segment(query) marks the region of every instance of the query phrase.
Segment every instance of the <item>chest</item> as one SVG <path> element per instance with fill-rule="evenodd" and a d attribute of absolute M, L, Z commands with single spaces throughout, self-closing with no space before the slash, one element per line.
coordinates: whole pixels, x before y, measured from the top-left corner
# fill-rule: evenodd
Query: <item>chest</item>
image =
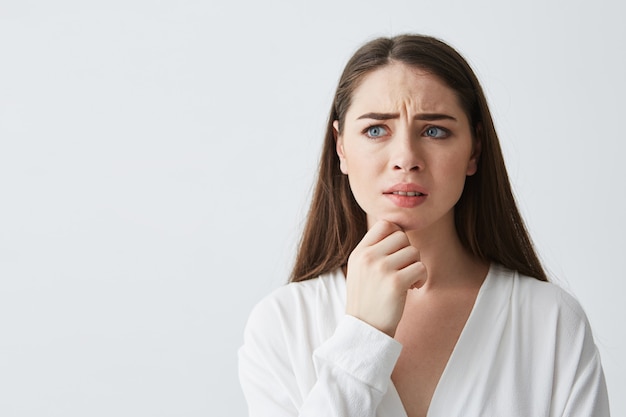
<path fill-rule="evenodd" d="M 422 417 L 426 416 L 432 398 L 441 377 L 463 329 L 471 311 L 474 299 L 470 298 L 448 303 L 444 302 L 433 305 L 426 305 L 408 306 L 398 327 L 395 337 L 403 346 L 401 354 L 397 362 L 392 375 L 392 380 L 401 399 L 404 407 L 409 417 Z"/>

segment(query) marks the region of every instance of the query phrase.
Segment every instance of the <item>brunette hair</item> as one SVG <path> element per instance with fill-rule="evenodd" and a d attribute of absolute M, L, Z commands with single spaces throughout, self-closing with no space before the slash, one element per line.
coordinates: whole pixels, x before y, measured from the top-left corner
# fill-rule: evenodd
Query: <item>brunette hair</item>
<path fill-rule="evenodd" d="M 435 38 L 419 35 L 402 35 L 390 38 L 380 38 L 370 41 L 357 50 L 347 64 L 339 81 L 327 124 L 317 181 L 290 281 L 295 282 L 313 278 L 346 265 L 349 256 L 367 231 L 366 215 L 354 199 L 347 177 L 341 172 L 336 151 L 333 123 L 337 119 L 339 134 L 343 129 L 346 113 L 351 104 L 352 95 L 364 76 L 393 62 L 398 62 L 427 71 L 439 77 L 454 91 L 469 120 L 475 139 L 482 145 L 477 172 L 466 178 L 464 190 L 455 207 L 455 226 L 461 242 L 468 251 L 480 259 L 498 263 L 524 274 L 547 282 L 547 276 L 536 253 L 514 199 L 498 139 L 484 93 L 471 67 L 459 53 L 447 44 Z"/>

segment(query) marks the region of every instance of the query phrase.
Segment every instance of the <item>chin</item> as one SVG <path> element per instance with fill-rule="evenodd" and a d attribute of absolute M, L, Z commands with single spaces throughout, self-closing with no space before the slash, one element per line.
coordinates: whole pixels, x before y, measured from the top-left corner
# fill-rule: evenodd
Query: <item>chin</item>
<path fill-rule="evenodd" d="M 384 214 L 374 218 L 373 220 L 368 220 L 368 228 L 378 220 L 385 220 L 393 223 L 399 226 L 404 232 L 411 231 L 416 231 L 421 230 L 427 225 L 423 224 L 425 223 L 415 216 L 408 216 L 405 214 L 396 213 L 394 214 Z"/>
<path fill-rule="evenodd" d="M 413 232 L 423 230 L 425 227 L 425 225 L 417 221 L 413 220 L 411 221 L 394 221 L 397 225 L 401 227 L 403 231 L 407 232 L 411 231 Z"/>

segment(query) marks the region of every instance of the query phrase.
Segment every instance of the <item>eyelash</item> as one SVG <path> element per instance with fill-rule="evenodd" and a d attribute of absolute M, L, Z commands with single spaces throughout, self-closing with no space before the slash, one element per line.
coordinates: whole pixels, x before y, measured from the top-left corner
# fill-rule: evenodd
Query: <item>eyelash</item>
<path fill-rule="evenodd" d="M 443 135 L 444 136 L 439 137 L 435 136 L 427 135 L 428 137 L 436 139 L 444 139 L 450 136 L 450 132 L 449 130 L 439 126 L 431 125 L 425 128 L 423 132 L 425 136 L 426 132 L 432 129 L 437 129 L 441 131 Z"/>
<path fill-rule="evenodd" d="M 366 127 L 362 132 L 364 135 L 371 139 L 378 139 L 384 136 L 385 135 L 377 136 L 371 136 L 369 133 L 370 130 L 374 128 L 378 128 L 384 130 L 388 135 L 389 133 L 389 129 L 382 125 L 378 124 L 374 124 Z"/>
<path fill-rule="evenodd" d="M 427 125 L 422 132 L 422 136 L 424 136 L 435 139 L 444 139 L 450 136 L 451 132 L 447 129 L 440 126 L 432 125 Z M 378 128 L 386 131 L 386 134 L 389 134 L 389 129 L 383 125 L 377 124 L 373 124 L 366 127 L 361 133 L 370 139 L 378 139 L 385 136 L 385 134 L 378 136 L 373 136 L 368 133 L 373 128 Z M 433 135 L 427 135 L 426 133 L 432 129 L 436 129 L 442 132 L 441 136 Z"/>

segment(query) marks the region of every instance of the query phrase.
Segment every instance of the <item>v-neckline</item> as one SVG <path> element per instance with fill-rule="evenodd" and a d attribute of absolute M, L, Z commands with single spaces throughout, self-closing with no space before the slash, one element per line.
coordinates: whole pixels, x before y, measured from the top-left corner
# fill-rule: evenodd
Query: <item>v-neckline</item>
<path fill-rule="evenodd" d="M 439 393 L 446 385 L 445 381 L 451 372 L 450 369 L 454 369 L 453 363 L 455 362 L 455 358 L 460 355 L 458 352 L 462 352 L 464 343 L 466 345 L 467 334 L 467 330 L 473 323 L 473 318 L 480 305 L 485 292 L 490 285 L 496 266 L 492 263 L 480 287 L 469 315 L 465 323 L 457 341 L 438 381 L 430 401 L 426 417 L 431 417 L 431 410 L 434 409 L 433 404 L 437 404 Z M 402 410 L 404 417 L 408 417 L 408 415 L 393 381 L 389 381 L 389 389 L 393 390 L 393 394 L 398 403 L 398 408 Z"/>

